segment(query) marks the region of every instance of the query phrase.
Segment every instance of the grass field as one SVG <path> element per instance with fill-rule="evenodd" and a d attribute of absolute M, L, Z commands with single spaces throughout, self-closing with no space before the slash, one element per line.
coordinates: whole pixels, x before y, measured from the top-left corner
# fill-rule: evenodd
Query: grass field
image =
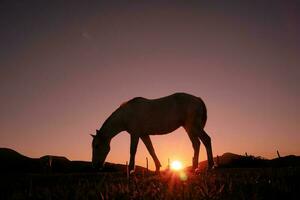
<path fill-rule="evenodd" d="M 0 183 L 1 189 L 0 199 L 41 199 L 45 200 L 50 199 L 299 199 L 300 195 L 300 186 L 299 182 L 300 174 L 300 168 L 294 167 L 292 168 L 269 168 L 237 169 L 217 169 L 209 173 L 191 174 L 192 173 L 181 174 L 173 172 L 164 172 L 159 175 L 151 174 L 137 174 L 128 180 L 125 173 L 110 173 L 66 174 L 1 174 L 1 179 Z"/>

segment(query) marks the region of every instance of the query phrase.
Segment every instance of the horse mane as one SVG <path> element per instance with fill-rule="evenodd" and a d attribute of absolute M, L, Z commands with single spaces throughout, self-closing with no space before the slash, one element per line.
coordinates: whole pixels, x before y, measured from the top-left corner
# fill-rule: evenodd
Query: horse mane
<path fill-rule="evenodd" d="M 122 103 L 119 107 L 122 107 L 128 103 L 128 101 L 126 101 Z"/>
<path fill-rule="evenodd" d="M 131 99 L 122 103 L 120 106 L 121 107 L 122 107 L 131 102 L 133 102 L 137 100 L 144 99 L 146 98 L 140 97 L 135 97 Z"/>

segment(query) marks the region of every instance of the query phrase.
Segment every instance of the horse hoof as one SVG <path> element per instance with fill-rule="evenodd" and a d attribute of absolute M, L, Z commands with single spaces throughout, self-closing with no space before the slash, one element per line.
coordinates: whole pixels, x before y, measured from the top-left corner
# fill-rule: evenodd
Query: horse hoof
<path fill-rule="evenodd" d="M 200 174 L 200 172 L 201 172 L 199 168 L 196 168 L 194 171 L 195 174 Z"/>

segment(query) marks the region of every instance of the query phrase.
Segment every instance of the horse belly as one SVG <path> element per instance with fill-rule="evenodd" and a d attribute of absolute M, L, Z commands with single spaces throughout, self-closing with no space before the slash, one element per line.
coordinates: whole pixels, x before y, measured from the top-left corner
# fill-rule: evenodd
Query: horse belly
<path fill-rule="evenodd" d="M 158 117 L 154 119 L 152 119 L 154 118 L 142 121 L 139 123 L 140 129 L 142 132 L 147 134 L 148 135 L 160 135 L 169 133 L 174 131 L 178 128 L 183 125 L 182 121 L 179 119 L 175 119 L 171 117 L 167 118 L 169 117 L 163 118 L 165 117 Z"/>
<path fill-rule="evenodd" d="M 154 127 L 151 129 L 149 129 L 149 135 L 161 135 L 170 133 L 174 131 L 180 127 L 182 125 L 179 123 L 171 123 L 173 124 L 158 127 Z"/>

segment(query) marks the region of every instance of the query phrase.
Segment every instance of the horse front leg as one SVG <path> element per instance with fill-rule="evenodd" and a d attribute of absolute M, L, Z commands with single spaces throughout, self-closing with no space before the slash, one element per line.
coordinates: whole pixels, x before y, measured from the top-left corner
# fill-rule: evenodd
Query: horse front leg
<path fill-rule="evenodd" d="M 130 173 L 134 171 L 135 163 L 135 157 L 136 153 L 139 140 L 139 137 L 132 135 L 131 136 L 130 151 L 130 155 L 129 170 Z"/>

